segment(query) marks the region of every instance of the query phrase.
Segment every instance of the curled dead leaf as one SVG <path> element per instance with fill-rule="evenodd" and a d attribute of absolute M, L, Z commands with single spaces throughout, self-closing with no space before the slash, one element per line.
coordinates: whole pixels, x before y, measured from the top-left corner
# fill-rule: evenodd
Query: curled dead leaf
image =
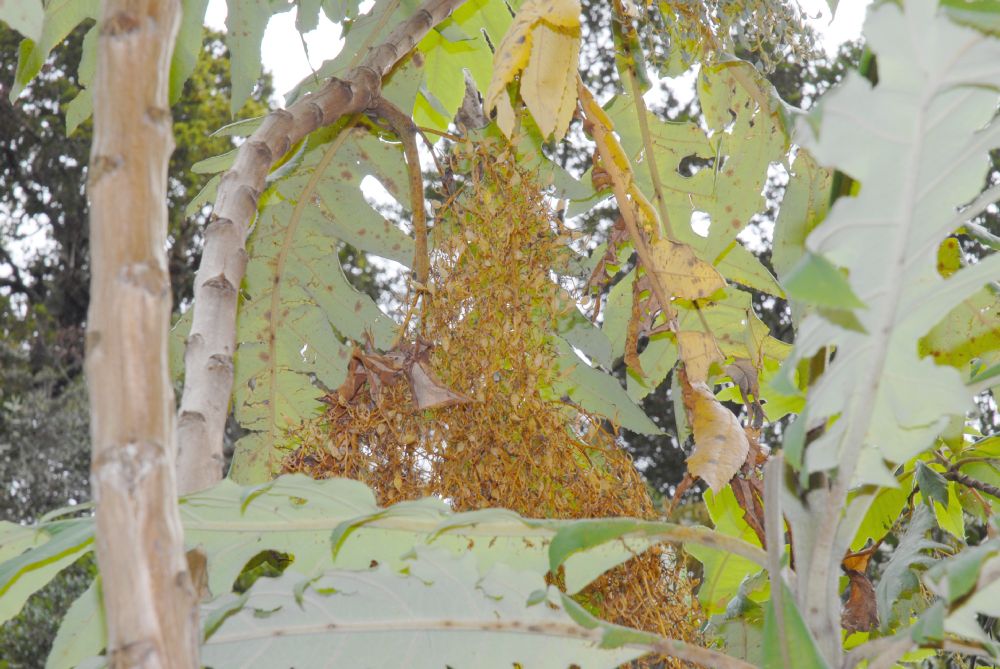
<path fill-rule="evenodd" d="M 444 407 L 469 402 L 471 399 L 446 387 L 437 380 L 423 362 L 416 362 L 409 367 L 407 375 L 416 407 L 421 410 Z"/>
<path fill-rule="evenodd" d="M 730 377 L 740 390 L 743 401 L 748 413 L 750 424 L 754 429 L 760 429 L 765 419 L 764 411 L 760 401 L 760 396 L 758 370 L 749 359 L 740 358 L 725 367 L 725 371 Z"/>
<path fill-rule="evenodd" d="M 878 548 L 879 542 L 856 552 L 849 553 L 843 558 L 841 566 L 849 580 L 846 600 L 843 606 L 841 623 L 843 628 L 851 632 L 867 632 L 879 626 L 879 619 L 875 589 L 866 573 L 871 557 Z"/>
<path fill-rule="evenodd" d="M 444 407 L 471 401 L 468 397 L 449 389 L 439 382 L 429 367 L 429 353 L 432 345 L 420 340 L 414 342 L 403 342 L 394 349 L 384 354 L 374 352 L 374 348 L 370 341 L 364 351 L 357 347 L 353 351 L 345 381 L 335 392 L 319 400 L 330 405 L 345 405 L 353 401 L 362 387 L 367 383 L 373 396 L 377 396 L 383 387 L 392 385 L 406 379 L 410 386 L 414 404 L 419 410 Z"/>
<path fill-rule="evenodd" d="M 733 477 L 745 462 L 750 448 L 748 439 L 736 416 L 717 400 L 709 387 L 702 381 L 691 382 L 682 370 L 678 375 L 682 385 L 683 402 L 691 422 L 695 445 L 694 451 L 687 461 L 688 469 L 691 474 L 700 478 L 716 493 L 720 492 Z"/>
<path fill-rule="evenodd" d="M 843 628 L 851 632 L 867 632 L 879 626 L 879 619 L 875 589 L 867 575 L 853 570 L 847 570 L 846 573 L 849 579 L 847 599 L 843 606 L 841 623 Z"/>

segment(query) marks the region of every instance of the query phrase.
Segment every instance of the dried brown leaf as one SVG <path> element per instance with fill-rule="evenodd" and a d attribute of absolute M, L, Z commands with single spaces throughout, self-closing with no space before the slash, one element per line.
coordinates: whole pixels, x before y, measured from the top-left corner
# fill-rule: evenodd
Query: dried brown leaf
<path fill-rule="evenodd" d="M 762 425 L 765 417 L 762 405 L 759 400 L 760 396 L 758 371 L 750 360 L 741 358 L 726 366 L 725 371 L 730 377 L 740 390 L 743 401 L 748 413 L 751 426 L 755 429 L 759 429 Z"/>
<path fill-rule="evenodd" d="M 868 576 L 864 573 L 848 569 L 846 573 L 849 579 L 848 592 L 848 597 L 842 609 L 842 627 L 851 632 L 867 632 L 879 626 L 879 620 L 875 590 Z"/>
<path fill-rule="evenodd" d="M 633 284 L 633 291 L 632 310 L 627 329 L 624 356 L 624 361 L 630 370 L 645 378 L 645 373 L 642 368 L 638 351 L 638 341 L 641 334 L 647 329 L 648 313 L 640 297 L 641 293 L 640 283 L 637 279 Z"/>
<path fill-rule="evenodd" d="M 422 362 L 416 362 L 407 370 L 407 377 L 409 381 L 415 405 L 419 410 L 445 407 L 472 401 L 470 398 L 449 389 L 438 381 Z"/>

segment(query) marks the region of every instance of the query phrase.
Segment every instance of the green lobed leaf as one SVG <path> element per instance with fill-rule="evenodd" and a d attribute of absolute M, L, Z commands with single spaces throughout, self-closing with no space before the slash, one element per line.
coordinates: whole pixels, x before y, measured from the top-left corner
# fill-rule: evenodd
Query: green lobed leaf
<path fill-rule="evenodd" d="M 243 427 L 252 432 L 237 443 L 231 476 L 241 483 L 265 482 L 276 472 L 287 430 L 316 415 L 324 390 L 338 387 L 343 381 L 352 350 L 349 340 L 362 341 L 369 333 L 377 347 L 389 347 L 397 327 L 368 296 L 351 287 L 337 258 L 342 239 L 361 249 L 408 264 L 413 255 L 413 240 L 374 211 L 361 194 L 360 184 L 367 175 L 376 176 L 393 195 L 407 184 L 398 146 L 382 142 L 363 129 L 347 130 L 330 144 L 320 143 L 304 155 L 293 174 L 277 183 L 278 195 L 261 211 L 249 244 L 250 257 L 237 330 L 238 349 L 235 361 L 235 416 Z"/>
<path fill-rule="evenodd" d="M 558 352 L 557 365 L 560 373 L 559 378 L 553 389 L 557 395 L 565 395 L 588 411 L 602 415 L 624 428 L 643 434 L 660 434 L 662 431 L 627 394 L 617 379 L 604 372 L 590 366 L 575 354 L 567 343 L 560 338 L 556 338 L 556 347 Z"/>
<path fill-rule="evenodd" d="M 780 278 L 784 280 L 789 271 L 794 267 L 805 252 L 807 235 L 826 217 L 829 207 L 832 171 L 819 166 L 808 151 L 800 149 L 792 163 L 790 179 L 783 198 L 774 229 L 771 261 Z"/>
<path fill-rule="evenodd" d="M 933 563 L 933 558 L 926 552 L 946 547 L 941 544 L 925 537 L 934 525 L 934 517 L 925 505 L 916 505 L 906 528 L 876 584 L 876 598 L 882 632 L 890 630 L 895 622 L 893 615 L 893 603 L 897 601 L 903 593 L 917 587 L 918 583 L 914 568 L 924 568 Z"/>
<path fill-rule="evenodd" d="M 182 95 L 184 84 L 194 71 L 202 48 L 203 26 L 209 0 L 182 0 L 181 17 L 181 22 L 175 44 L 170 68 L 169 89 L 169 100 L 171 104 L 176 103 Z"/>
<path fill-rule="evenodd" d="M 784 158 L 787 141 L 786 131 L 780 117 L 769 108 L 763 108 L 737 77 L 761 82 L 760 76 L 749 63 L 739 60 L 703 68 L 698 78 L 698 100 L 705 114 L 707 129 L 693 122 L 666 122 L 648 111 L 646 120 L 654 150 L 672 236 L 677 240 L 691 245 L 702 260 L 716 264 L 731 251 L 731 245 L 753 216 L 764 209 L 766 203 L 761 195 L 770 163 Z M 642 158 L 645 149 L 635 107 L 629 95 L 618 95 L 607 109 L 623 147 L 635 166 L 633 170 L 640 189 L 652 202 L 654 190 L 649 170 Z M 755 258 L 742 254 L 732 267 L 747 282 L 753 275 L 760 278 L 760 286 L 781 292 L 777 285 L 762 279 L 768 273 Z M 706 237 L 696 233 L 690 225 L 694 212 L 705 213 L 711 221 Z M 703 166 L 692 175 L 688 166 L 693 157 L 712 162 L 712 166 Z"/>
<path fill-rule="evenodd" d="M 678 357 L 677 347 L 673 339 L 664 334 L 650 337 L 645 349 L 639 354 L 639 360 L 645 375 L 641 377 L 629 369 L 626 381 L 627 392 L 630 398 L 637 403 L 656 390 L 676 364 Z"/>
<path fill-rule="evenodd" d="M 703 609 L 709 616 L 725 611 L 728 604 L 739 591 L 745 578 L 760 571 L 762 566 L 744 557 L 719 550 L 693 544 L 687 546 L 685 550 L 703 564 L 703 577 L 698 597 Z M 716 532 L 739 539 L 754 546 L 761 546 L 758 537 L 743 517 L 743 510 L 739 505 L 731 488 L 727 486 L 718 494 L 713 494 L 711 490 L 706 490 L 703 496 L 707 510 L 713 523 Z"/>
<path fill-rule="evenodd" d="M 986 153 L 1000 144 L 1000 123 L 995 117 L 1000 81 L 1000 41 L 954 24 L 936 12 L 935 3 L 917 2 L 900 7 L 889 3 L 872 9 L 866 24 L 867 43 L 878 58 L 879 80 L 877 86 L 853 72 L 821 101 L 817 132 L 802 124 L 802 142 L 821 164 L 838 168 L 862 185 L 856 196 L 837 199 L 826 220 L 808 235 L 808 251 L 845 270 L 851 292 L 868 307 L 854 312 L 856 327 L 831 328 L 821 313 L 807 315 L 801 323 L 796 351 L 789 363 L 796 364 L 825 346 L 836 349 L 836 356 L 809 392 L 810 415 L 816 420 L 840 416 L 806 451 L 806 468 L 809 473 L 837 468 L 854 473 L 853 484 L 884 481 L 891 476 L 882 462 L 904 463 L 931 446 L 950 415 L 962 415 L 971 405 L 972 393 L 956 370 L 918 356 L 918 341 L 950 311 L 1000 272 L 1000 256 L 994 253 L 944 279 L 937 270 L 937 245 L 966 221 L 955 211 L 976 196 L 987 166 Z M 850 461 L 841 461 L 846 449 Z"/>
<path fill-rule="evenodd" d="M 791 298 L 809 305 L 837 309 L 849 309 L 864 308 L 865 304 L 855 295 L 846 277 L 832 264 L 822 256 L 807 252 L 788 273 L 783 283 Z"/>
<path fill-rule="evenodd" d="M 924 498 L 928 503 L 937 502 L 943 505 L 948 505 L 948 496 L 947 485 L 948 483 L 940 473 L 932 469 L 924 462 L 918 460 L 915 465 L 915 480 Z"/>
<path fill-rule="evenodd" d="M 493 69 L 493 53 L 484 31 L 494 45 L 499 44 L 511 22 L 511 15 L 501 0 L 471 0 L 458 7 L 444 28 L 430 32 L 417 46 L 424 58 L 424 76 L 419 101 L 414 110 L 414 120 L 419 125 L 443 131 L 447 130 L 464 98 L 466 86 L 463 71 L 467 69 L 481 91 L 488 89 Z M 438 104 L 441 110 L 433 114 L 431 110 Z"/>
<path fill-rule="evenodd" d="M 562 319 L 558 326 L 559 334 L 573 347 L 580 350 L 597 364 L 610 369 L 613 363 L 611 344 L 603 329 L 597 327 L 575 308 L 570 314 Z"/>
<path fill-rule="evenodd" d="M 716 268 L 730 281 L 764 293 L 784 298 L 785 292 L 774 276 L 761 262 L 755 255 L 748 250 L 737 240 L 733 240 L 728 247 L 715 261 Z"/>
<path fill-rule="evenodd" d="M 261 64 L 260 51 L 265 30 L 272 16 L 287 11 L 293 7 L 284 0 L 227 0 L 228 11 L 226 21 L 226 42 L 231 55 L 231 112 L 235 116 L 252 92 L 261 74 Z"/>
<path fill-rule="evenodd" d="M 960 542 L 965 542 L 966 538 L 963 506 L 958 498 L 957 485 L 953 482 L 948 482 L 945 493 L 946 501 L 942 503 L 936 500 L 933 501 L 933 510 L 939 527 L 955 537 Z"/>
<path fill-rule="evenodd" d="M 877 492 L 866 513 L 850 546 L 850 551 L 857 551 L 863 548 L 869 541 L 876 542 L 880 541 L 899 519 L 907 502 L 909 495 L 908 488 L 901 485 L 894 488 L 886 487 L 882 488 Z"/>
<path fill-rule="evenodd" d="M 993 539 L 979 546 L 962 552 L 958 555 L 935 565 L 925 574 L 925 582 L 932 591 L 944 598 L 947 611 L 943 626 L 945 631 L 982 643 L 994 653 L 1000 651 L 998 644 L 983 631 L 980 621 L 983 616 L 1000 617 L 1000 541 Z"/>

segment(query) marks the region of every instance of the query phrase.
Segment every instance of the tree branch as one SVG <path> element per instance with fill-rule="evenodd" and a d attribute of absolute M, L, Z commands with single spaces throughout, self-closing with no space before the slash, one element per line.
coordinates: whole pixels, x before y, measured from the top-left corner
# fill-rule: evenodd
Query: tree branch
<path fill-rule="evenodd" d="M 233 357 L 236 349 L 235 330 L 238 294 L 248 259 L 245 246 L 250 224 L 256 213 L 258 200 L 271 165 L 302 138 L 319 128 L 331 125 L 344 116 L 364 111 L 379 99 L 382 78 L 436 25 L 465 0 L 427 0 L 413 16 L 399 25 L 382 44 L 370 50 L 361 63 L 344 80 L 332 79 L 315 94 L 307 94 L 286 110 L 275 110 L 240 148 L 233 167 L 221 178 L 215 208 L 205 235 L 205 245 L 201 263 L 195 278 L 193 320 L 185 355 L 185 383 L 178 419 L 178 480 L 181 493 L 192 492 L 212 485 L 222 478 L 224 428 L 233 382 Z"/>
<path fill-rule="evenodd" d="M 950 468 L 941 474 L 945 479 L 959 483 L 969 488 L 977 490 L 991 495 L 1000 498 L 1000 487 L 973 478 L 960 472 L 957 467 L 948 467 Z"/>
<path fill-rule="evenodd" d="M 401 141 L 406 159 L 415 243 L 413 267 L 415 281 L 423 288 L 428 283 L 429 265 L 426 213 L 424 209 L 424 196 L 422 174 L 416 140 L 418 129 L 411 117 L 403 112 L 386 99 L 380 98 L 375 105 L 373 111 L 386 122 Z"/>

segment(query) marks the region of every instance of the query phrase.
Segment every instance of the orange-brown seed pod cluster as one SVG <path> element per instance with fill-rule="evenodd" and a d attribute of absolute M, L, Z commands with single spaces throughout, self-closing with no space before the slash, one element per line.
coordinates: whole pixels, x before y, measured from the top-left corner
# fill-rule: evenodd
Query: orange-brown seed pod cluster
<path fill-rule="evenodd" d="M 457 186 L 437 213 L 430 283 L 412 320 L 407 342 L 386 353 L 357 349 L 345 385 L 325 399 L 329 407 L 321 419 L 301 427 L 295 435 L 299 447 L 285 460 L 285 470 L 305 472 L 317 478 L 345 476 L 367 483 L 383 505 L 430 495 L 442 496 L 458 511 L 500 506 L 531 517 L 570 518 L 621 516 L 652 518 L 655 513 L 644 483 L 629 457 L 599 418 L 551 397 L 559 373 L 553 339 L 558 323 L 574 306 L 571 297 L 549 275 L 567 246 L 534 176 L 519 167 L 510 149 L 469 144 L 451 158 Z M 698 640 L 699 611 L 681 563 L 670 548 L 652 549 L 605 575 L 581 594 L 580 602 L 607 620 L 691 641 Z"/>

